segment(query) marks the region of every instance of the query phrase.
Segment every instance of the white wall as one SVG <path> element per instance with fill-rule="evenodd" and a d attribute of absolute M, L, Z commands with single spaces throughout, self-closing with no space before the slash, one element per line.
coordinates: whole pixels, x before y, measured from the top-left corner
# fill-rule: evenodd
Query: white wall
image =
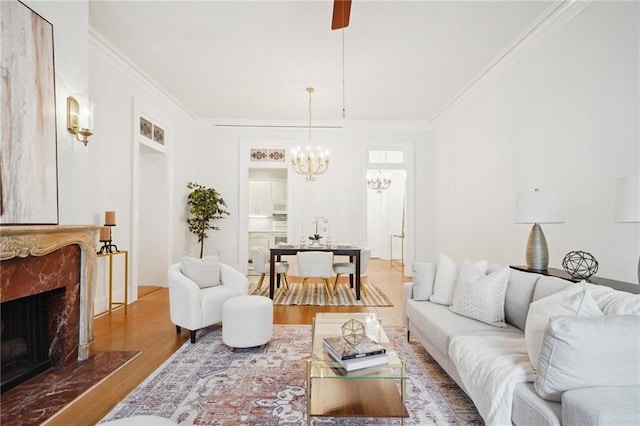
<path fill-rule="evenodd" d="M 88 147 L 90 172 L 84 177 L 90 181 L 91 190 L 89 200 L 83 202 L 83 209 L 90 213 L 90 223 L 103 224 L 104 210 L 115 210 L 117 214 L 117 225 L 113 231 L 114 243 L 122 250 L 130 250 L 129 268 L 130 282 L 130 293 L 135 301 L 138 284 L 165 285 L 167 264 L 178 260 L 179 253 L 173 246 L 181 246 L 183 237 L 177 230 L 180 226 L 177 211 L 182 204 L 182 192 L 179 188 L 190 165 L 185 163 L 185 152 L 193 150 L 194 119 L 165 93 L 101 40 L 99 34 L 90 37 L 89 56 L 90 83 L 92 101 L 96 103 L 94 133 Z M 165 128 L 167 154 L 158 154 L 152 157 L 139 153 L 137 123 L 134 119 L 134 110 L 160 119 Z M 96 298 L 97 312 L 106 298 L 105 275 L 105 265 L 99 265 Z M 153 251 L 147 250 L 145 242 L 155 241 L 154 230 L 163 225 L 167 233 L 165 247 L 157 247 Z M 159 215 L 153 215 L 153 209 L 149 207 L 151 200 L 168 198 Z M 116 300 L 122 300 L 122 286 L 114 281 Z M 148 269 L 149 265 L 157 269 L 160 274 L 151 274 Z M 152 283 L 146 282 L 151 275 L 161 281 Z M 145 282 L 139 282 L 139 269 L 141 267 Z M 165 217 L 164 225 L 157 224 L 160 217 Z M 158 187 L 154 192 L 153 180 L 157 181 Z M 144 188 L 144 194 L 140 194 L 138 188 Z M 120 278 L 120 270 L 113 274 Z M 165 182 L 162 173 L 167 173 Z"/>
<path fill-rule="evenodd" d="M 583 250 L 592 253 L 600 263 L 600 276 L 636 283 L 636 267 L 640 244 L 639 224 L 618 224 L 613 222 L 613 195 L 617 177 L 639 173 L 639 18 L 639 4 L 635 2 L 593 2 L 560 27 L 549 29 L 510 58 L 436 121 L 433 127 L 435 182 L 434 253 L 442 251 L 455 257 L 485 258 L 505 264 L 523 264 L 526 242 L 531 225 L 514 225 L 514 197 L 516 193 L 535 189 L 561 191 L 566 224 L 542 225 L 549 245 L 550 267 L 560 267 L 564 255 L 571 250 Z M 422 208 L 427 206 L 427 199 L 417 201 Z M 428 230 L 422 230 L 422 236 L 429 238 Z"/>
<path fill-rule="evenodd" d="M 427 131 L 425 126 L 416 126 L 399 123 L 376 124 L 364 123 L 345 123 L 342 129 L 312 129 L 312 143 L 321 145 L 331 152 L 331 162 L 328 171 L 313 182 L 306 181 L 304 177 L 293 173 L 289 174 L 289 217 L 290 241 L 297 242 L 302 231 L 305 236 L 312 235 L 313 221 L 316 216 L 325 216 L 329 220 L 331 237 L 334 242 L 348 242 L 362 246 L 367 243 L 366 226 L 366 141 L 377 140 L 390 146 L 399 141 L 405 142 L 425 143 Z M 240 185 L 247 184 L 239 181 L 240 169 L 239 148 L 241 141 L 254 140 L 262 142 L 272 140 L 276 144 L 284 144 L 290 147 L 306 144 L 307 132 L 304 128 L 230 127 L 203 126 L 198 129 L 194 148 L 188 161 L 190 165 L 188 179 L 192 179 L 203 185 L 215 187 L 222 195 L 228 205 L 231 215 L 217 223 L 220 231 L 212 231 L 205 244 L 205 253 L 221 252 L 222 260 L 242 270 L 246 268 L 240 241 L 247 241 L 246 233 L 241 235 L 242 221 L 248 219 L 239 216 L 240 204 L 247 201 L 239 199 Z M 195 236 L 188 234 L 183 223 L 187 244 L 181 250 L 197 253 L 198 248 Z M 408 253 L 413 254 L 413 248 Z M 413 191 L 412 185 L 408 188 Z"/>
<path fill-rule="evenodd" d="M 69 2 L 57 2 L 25 1 L 25 4 L 51 23 L 54 31 L 54 54 L 55 68 L 57 139 L 59 224 L 82 224 L 93 223 L 91 214 L 84 206 L 91 190 L 91 183 L 89 178 L 88 149 L 66 130 L 66 98 L 73 95 L 81 103 L 86 102 L 89 98 L 88 41 L 86 37 L 88 30 L 88 5 L 87 1 Z"/>

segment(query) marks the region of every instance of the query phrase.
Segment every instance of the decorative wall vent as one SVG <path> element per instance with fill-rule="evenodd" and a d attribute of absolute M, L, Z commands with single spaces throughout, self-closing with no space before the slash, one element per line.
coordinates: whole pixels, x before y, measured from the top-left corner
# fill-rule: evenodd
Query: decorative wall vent
<path fill-rule="evenodd" d="M 164 145 L 164 129 L 160 127 L 156 124 L 140 116 L 140 134 L 145 137 L 161 145 Z"/>
<path fill-rule="evenodd" d="M 284 149 L 250 149 L 250 162 L 285 162 L 285 157 L 286 157 Z"/>

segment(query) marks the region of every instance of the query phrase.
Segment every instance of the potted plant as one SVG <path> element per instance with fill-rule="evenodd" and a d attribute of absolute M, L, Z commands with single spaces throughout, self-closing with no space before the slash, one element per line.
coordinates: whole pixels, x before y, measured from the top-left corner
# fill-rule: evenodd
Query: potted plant
<path fill-rule="evenodd" d="M 315 233 L 307 238 L 312 241 L 312 245 L 319 245 L 319 242 L 322 237 L 320 234 L 320 230 L 326 232 L 328 227 L 328 220 L 323 216 L 319 217 L 316 217 L 313 222 L 315 225 Z"/>
<path fill-rule="evenodd" d="M 204 240 L 208 237 L 207 232 L 210 230 L 218 230 L 219 228 L 213 225 L 212 221 L 227 217 L 229 213 L 226 209 L 227 205 L 218 191 L 213 188 L 208 188 L 197 183 L 189 182 L 186 187 L 190 190 L 187 200 L 191 217 L 187 218 L 187 222 L 189 231 L 196 235 L 200 244 L 200 258 L 203 258 Z"/>

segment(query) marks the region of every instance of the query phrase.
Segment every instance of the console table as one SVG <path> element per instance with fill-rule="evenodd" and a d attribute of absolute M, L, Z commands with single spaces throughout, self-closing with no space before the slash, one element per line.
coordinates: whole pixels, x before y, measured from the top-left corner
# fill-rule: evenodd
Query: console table
<path fill-rule="evenodd" d="M 124 250 L 115 252 L 107 253 L 103 253 L 97 254 L 97 258 L 105 257 L 109 257 L 109 299 L 108 310 L 97 315 L 100 315 L 106 313 L 111 313 L 114 307 L 124 306 L 125 312 L 127 308 L 128 296 L 128 251 Z M 124 254 L 124 302 L 113 302 L 113 257 L 119 254 Z"/>
<path fill-rule="evenodd" d="M 640 294 L 640 285 L 638 285 L 631 283 L 593 276 L 584 281 L 591 283 L 606 286 L 618 290 L 624 291 L 635 294 Z M 579 282 L 583 279 L 571 277 L 565 270 L 554 268 L 549 268 L 546 270 L 538 270 L 530 269 L 525 266 L 519 265 L 515 266 L 511 265 L 510 268 L 521 271 L 541 274 L 542 275 L 560 278 L 574 282 Z"/>

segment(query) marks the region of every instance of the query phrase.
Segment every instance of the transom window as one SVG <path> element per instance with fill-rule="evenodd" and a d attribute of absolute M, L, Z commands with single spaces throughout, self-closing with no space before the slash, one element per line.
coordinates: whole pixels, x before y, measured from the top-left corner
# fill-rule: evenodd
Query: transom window
<path fill-rule="evenodd" d="M 369 151 L 369 163 L 382 164 L 404 164 L 404 153 L 405 152 L 401 151 L 374 150 Z"/>

